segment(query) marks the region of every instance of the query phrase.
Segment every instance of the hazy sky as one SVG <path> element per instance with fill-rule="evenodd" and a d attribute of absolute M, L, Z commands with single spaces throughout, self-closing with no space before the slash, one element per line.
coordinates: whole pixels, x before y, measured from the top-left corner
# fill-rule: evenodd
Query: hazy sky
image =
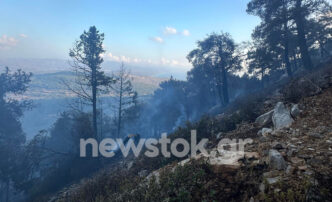
<path fill-rule="evenodd" d="M 68 51 L 83 31 L 88 29 L 90 25 L 95 25 L 100 31 L 105 33 L 105 48 L 107 52 L 105 56 L 106 60 L 124 61 L 130 63 L 145 63 L 170 65 L 188 68 L 186 56 L 190 51 L 196 47 L 196 41 L 204 39 L 208 33 L 223 31 L 230 33 L 237 42 L 250 39 L 251 31 L 259 22 L 258 18 L 248 15 L 245 11 L 248 0 L 104 0 L 0 0 L 0 58 L 53 58 L 68 59 Z"/>

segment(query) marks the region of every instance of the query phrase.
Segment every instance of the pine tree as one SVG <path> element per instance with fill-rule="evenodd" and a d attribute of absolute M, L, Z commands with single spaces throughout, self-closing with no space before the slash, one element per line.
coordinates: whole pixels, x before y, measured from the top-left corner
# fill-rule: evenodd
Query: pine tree
<path fill-rule="evenodd" d="M 235 56 L 236 44 L 228 33 L 223 33 L 219 34 L 213 33 L 203 40 L 198 42 L 198 48 L 190 52 L 187 58 L 192 63 L 194 67 L 201 65 L 207 66 L 212 65 L 214 68 L 213 76 L 214 74 L 215 85 L 220 99 L 221 105 L 226 105 L 229 103 L 228 80 L 227 82 L 228 73 L 236 70 L 241 68 L 240 63 L 240 58 L 237 54 Z"/>
<path fill-rule="evenodd" d="M 67 85 L 71 91 L 75 93 L 78 97 L 86 101 L 86 103 L 92 105 L 93 119 L 92 123 L 94 136 L 96 138 L 98 137 L 97 122 L 97 99 L 99 94 L 107 92 L 107 87 L 115 81 L 110 77 L 105 75 L 105 74 L 101 69 L 101 65 L 103 61 L 102 55 L 105 51 L 103 47 L 104 34 L 98 31 L 95 26 L 92 26 L 80 36 L 80 39 L 76 42 L 74 46 L 70 51 L 69 55 L 73 60 L 73 66 L 77 77 L 75 86 L 71 87 Z"/>

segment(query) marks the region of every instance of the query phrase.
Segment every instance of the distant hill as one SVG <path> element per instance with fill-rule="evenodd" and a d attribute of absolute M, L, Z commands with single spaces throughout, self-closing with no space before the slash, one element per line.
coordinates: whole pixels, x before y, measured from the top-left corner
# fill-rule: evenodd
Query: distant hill
<path fill-rule="evenodd" d="M 64 84 L 64 82 L 69 81 L 73 81 L 75 77 L 74 73 L 66 71 L 61 72 L 41 74 L 37 74 L 33 75 L 32 80 L 30 86 L 28 90 L 25 94 L 25 97 L 29 99 L 47 99 L 58 98 L 73 97 L 74 95 L 67 88 Z M 154 90 L 158 88 L 159 83 L 167 79 L 146 76 L 132 75 L 134 88 L 140 96 L 152 94 Z"/>

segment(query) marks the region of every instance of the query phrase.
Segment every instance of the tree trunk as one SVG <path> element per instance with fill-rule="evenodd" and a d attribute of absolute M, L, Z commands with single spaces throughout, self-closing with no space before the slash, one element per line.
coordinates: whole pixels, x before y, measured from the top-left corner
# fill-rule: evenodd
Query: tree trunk
<path fill-rule="evenodd" d="M 92 69 L 92 94 L 93 110 L 93 130 L 94 136 L 97 140 L 98 137 L 97 124 L 97 82 L 96 73 L 96 69 L 94 66 Z"/>
<path fill-rule="evenodd" d="M 297 70 L 298 68 L 297 62 L 296 55 L 295 51 L 293 49 L 292 55 L 293 53 L 293 61 L 294 69 Z"/>
<path fill-rule="evenodd" d="M 217 84 L 216 86 L 220 102 L 221 107 L 222 106 L 225 106 L 224 95 L 223 97 L 222 86 L 222 77 L 220 69 L 217 70 L 217 74 L 216 74 L 217 76 L 216 80 Z"/>
<path fill-rule="evenodd" d="M 265 69 L 263 68 L 262 67 L 261 74 L 261 88 L 264 89 L 264 78 L 265 80 L 264 73 Z"/>
<path fill-rule="evenodd" d="M 228 85 L 227 78 L 227 73 L 225 68 L 222 64 L 222 81 L 223 83 L 222 88 L 224 100 L 225 105 L 227 105 L 229 102 Z"/>
<path fill-rule="evenodd" d="M 289 43 L 288 30 L 288 26 L 287 11 L 285 3 L 283 3 L 283 12 L 284 30 L 284 40 L 283 38 L 284 46 L 284 56 L 285 62 L 287 73 L 289 77 L 292 77 L 293 75 L 290 62 L 289 59 Z"/>
<path fill-rule="evenodd" d="M 304 26 L 304 17 L 302 11 L 302 9 L 301 0 L 297 0 L 296 2 L 295 15 L 295 21 L 298 34 L 297 36 L 301 54 L 301 58 L 304 66 L 306 69 L 312 69 L 313 67 L 311 59 L 309 54 L 308 47 L 306 42 Z"/>
<path fill-rule="evenodd" d="M 121 130 L 122 112 L 122 104 L 123 88 L 123 77 L 121 74 L 120 81 L 120 90 L 119 101 L 118 116 L 118 127 L 117 136 L 119 139 Z"/>

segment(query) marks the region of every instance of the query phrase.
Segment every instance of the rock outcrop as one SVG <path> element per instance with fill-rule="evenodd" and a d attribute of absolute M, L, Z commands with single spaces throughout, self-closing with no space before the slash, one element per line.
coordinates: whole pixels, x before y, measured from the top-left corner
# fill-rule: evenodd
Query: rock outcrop
<path fill-rule="evenodd" d="M 256 118 L 255 122 L 258 126 L 262 127 L 267 125 L 271 123 L 272 123 L 272 116 L 274 112 L 274 110 L 272 110 Z"/>
<path fill-rule="evenodd" d="M 292 118 L 289 111 L 285 105 L 281 102 L 278 102 L 274 109 L 272 117 L 272 121 L 274 125 L 274 129 L 277 130 L 284 129 L 282 128 L 288 127 L 292 124 L 294 120 Z"/>
<path fill-rule="evenodd" d="M 269 152 L 269 165 L 272 169 L 281 170 L 285 170 L 286 168 L 286 163 L 283 157 L 282 156 L 277 150 L 271 149 Z"/>

